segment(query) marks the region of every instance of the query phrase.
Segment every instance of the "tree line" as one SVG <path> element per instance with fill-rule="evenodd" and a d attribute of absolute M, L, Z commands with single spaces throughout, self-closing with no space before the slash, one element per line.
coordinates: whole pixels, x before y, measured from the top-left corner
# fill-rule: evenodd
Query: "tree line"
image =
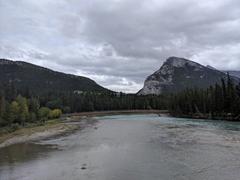
<path fill-rule="evenodd" d="M 60 92 L 58 93 L 51 93 L 41 98 L 41 102 L 50 108 L 60 108 L 65 113 L 83 112 L 96 111 L 120 110 L 133 110 L 137 109 L 141 110 L 152 109 L 167 109 L 167 99 L 163 96 L 139 96 L 132 94 L 116 93 L 108 92 L 110 93 L 88 92 L 84 92 L 80 94 L 76 93 L 66 93 Z"/>
<path fill-rule="evenodd" d="M 201 89 L 195 88 L 187 89 L 177 94 L 171 96 L 169 105 L 169 109 L 173 115 L 177 116 L 194 117 L 204 118 L 217 119 L 240 120 L 240 85 L 233 82 L 232 78 L 228 75 L 227 81 L 222 78 L 221 83 L 217 83 L 213 86 L 206 89 Z"/>
<path fill-rule="evenodd" d="M 51 119 L 59 118 L 62 114 L 62 110 L 60 109 L 51 109 L 47 107 L 41 106 L 40 103 L 39 99 L 34 97 L 29 98 L 23 97 L 23 96 L 12 91 L 12 90 L 16 91 L 15 90 L 8 87 L 7 86 L 4 90 L 2 89 L 0 93 L 0 127 L 2 127 L 6 126 L 11 127 L 24 126 L 29 123 L 44 123 L 46 120 Z"/>
<path fill-rule="evenodd" d="M 16 125 L 25 126 L 26 123 L 44 123 L 48 119 L 58 118 L 62 113 L 68 113 L 85 112 L 96 111 L 119 110 L 133 110 L 137 109 L 141 110 L 152 109 L 167 109 L 168 105 L 167 106 L 168 101 L 166 96 L 138 96 L 134 94 L 129 94 L 110 92 L 83 92 L 79 91 L 75 92 L 71 92 L 53 91 L 41 94 L 35 94 L 28 89 L 20 90 L 16 89 L 13 84 L 9 84 L 1 87 L 0 96 L 0 126 L 9 126 Z"/>
<path fill-rule="evenodd" d="M 40 94 L 35 94 L 28 89 L 22 90 L 17 90 L 12 83 L 1 87 L 0 88 L 0 127 L 17 125 L 24 126 L 29 123 L 44 123 L 46 120 L 60 117 L 62 113 L 70 113 L 96 111 L 119 110 L 139 110 L 154 109 L 158 110 L 168 109 L 172 115 L 180 117 L 193 117 L 217 119 L 223 119 L 240 120 L 240 85 L 236 85 L 230 77 L 228 76 L 227 80 L 222 79 L 221 82 L 214 85 L 206 89 L 190 88 L 176 94 L 166 94 L 157 96 L 153 95 L 145 96 L 138 96 L 134 94 L 129 94 L 110 92 L 83 92 L 79 91 L 75 92 L 67 92 L 57 91 Z"/>

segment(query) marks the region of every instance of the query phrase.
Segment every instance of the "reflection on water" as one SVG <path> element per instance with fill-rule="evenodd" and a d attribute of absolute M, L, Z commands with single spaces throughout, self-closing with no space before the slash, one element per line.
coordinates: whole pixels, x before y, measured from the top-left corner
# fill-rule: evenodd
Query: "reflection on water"
<path fill-rule="evenodd" d="M 96 117 L 94 123 L 90 122 L 88 126 L 80 131 L 64 136 L 37 142 L 13 145 L 6 148 L 0 149 L 0 179 L 6 180 L 10 179 L 31 180 L 63 180 L 68 179 L 75 180 L 141 180 L 178 179 L 182 180 L 189 179 L 232 180 L 239 179 L 240 175 L 240 123 L 217 121 L 211 121 L 160 117 L 156 115 L 119 115 L 113 116 Z"/>
<path fill-rule="evenodd" d="M 31 143 L 21 143 L 23 144 L 18 144 L 3 148 L 0 149 L 0 166 L 6 165 L 10 165 L 19 163 L 24 161 L 28 161 L 41 157 L 42 153 L 44 153 L 48 152 L 52 151 L 57 148 L 58 147 L 56 147 L 52 145 L 43 145 Z"/>

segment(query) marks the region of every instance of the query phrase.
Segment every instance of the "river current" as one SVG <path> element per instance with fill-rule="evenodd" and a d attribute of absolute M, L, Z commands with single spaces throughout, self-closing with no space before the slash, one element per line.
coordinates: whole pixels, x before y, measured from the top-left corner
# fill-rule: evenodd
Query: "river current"
<path fill-rule="evenodd" d="M 47 139 L 39 141 L 17 144 L 0 149 L 0 180 L 176 180 L 236 180 L 240 179 L 240 123 L 219 121 L 187 119 L 164 117 L 160 117 L 154 114 L 148 115 L 124 115 L 104 116 L 91 118 L 85 128 L 70 134 Z"/>

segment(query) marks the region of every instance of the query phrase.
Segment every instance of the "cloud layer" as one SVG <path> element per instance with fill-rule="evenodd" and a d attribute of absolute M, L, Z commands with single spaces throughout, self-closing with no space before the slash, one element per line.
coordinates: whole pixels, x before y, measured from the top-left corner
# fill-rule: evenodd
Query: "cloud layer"
<path fill-rule="evenodd" d="M 128 92 L 135 92 L 140 89 L 146 76 L 159 68 L 164 60 L 170 56 L 178 56 L 189 58 L 205 65 L 210 65 L 220 69 L 229 70 L 240 70 L 240 0 L 170 0 L 166 1 L 152 0 L 90 0 L 7 0 L 0 0 L 0 57 L 26 61 L 48 67 L 59 71 L 87 76 L 93 79 L 102 85 L 113 90 Z"/>

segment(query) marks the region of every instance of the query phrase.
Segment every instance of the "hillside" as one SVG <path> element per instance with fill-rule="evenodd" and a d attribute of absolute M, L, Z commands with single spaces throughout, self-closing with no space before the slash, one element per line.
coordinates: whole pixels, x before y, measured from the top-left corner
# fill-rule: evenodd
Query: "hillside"
<path fill-rule="evenodd" d="M 5 85 L 11 83 L 19 90 L 24 90 L 29 89 L 35 93 L 40 93 L 52 91 L 72 91 L 70 92 L 77 91 L 93 91 L 100 92 L 109 91 L 99 85 L 91 79 L 85 77 L 72 75 L 54 71 L 43 67 L 28 63 L 21 61 L 13 61 L 5 59 L 0 59 L 0 85 Z"/>

